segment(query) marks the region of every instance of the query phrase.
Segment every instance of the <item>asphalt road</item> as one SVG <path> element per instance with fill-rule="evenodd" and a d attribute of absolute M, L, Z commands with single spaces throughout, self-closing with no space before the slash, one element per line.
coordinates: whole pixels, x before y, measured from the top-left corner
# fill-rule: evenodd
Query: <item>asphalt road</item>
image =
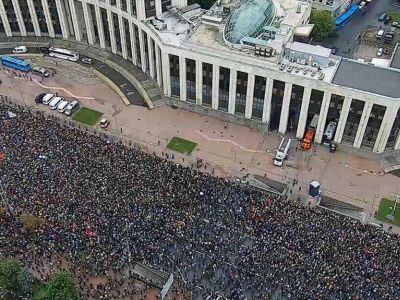
<path fill-rule="evenodd" d="M 351 58 L 353 54 L 354 50 L 358 44 L 357 37 L 360 33 L 367 29 L 383 27 L 389 27 L 378 21 L 378 17 L 381 13 L 389 11 L 400 11 L 400 7 L 393 6 L 392 0 L 372 0 L 372 2 L 367 5 L 365 9 L 366 11 L 365 16 L 360 12 L 355 16 L 342 28 L 338 32 L 339 36 L 336 38 L 330 39 L 324 42 L 323 45 L 328 48 L 337 47 L 339 48 L 338 55 Z"/>
<path fill-rule="evenodd" d="M 113 83 L 117 85 L 127 98 L 132 105 L 146 106 L 144 100 L 140 94 L 130 81 L 129 81 L 123 76 L 115 70 L 106 64 L 96 59 L 92 58 L 93 62 L 92 67 L 110 79 Z M 3 55 L 12 53 L 12 48 L 0 48 L 0 55 Z M 80 55 L 80 59 L 76 63 L 89 68 L 89 65 L 82 63 L 81 60 L 84 57 L 89 57 L 85 55 Z M 28 53 L 36 53 L 37 47 L 28 47 Z"/>

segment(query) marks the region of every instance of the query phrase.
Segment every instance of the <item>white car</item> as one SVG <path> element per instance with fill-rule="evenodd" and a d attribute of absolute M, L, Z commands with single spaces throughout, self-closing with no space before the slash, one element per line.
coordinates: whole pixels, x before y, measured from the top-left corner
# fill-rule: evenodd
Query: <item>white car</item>
<path fill-rule="evenodd" d="M 109 123 L 108 119 L 106 118 L 102 118 L 100 122 L 100 127 L 104 129 L 104 128 L 108 127 Z"/>
<path fill-rule="evenodd" d="M 14 54 L 25 53 L 28 51 L 26 46 L 16 46 L 12 51 Z"/>
<path fill-rule="evenodd" d="M 359 4 L 359 8 L 360 10 L 364 8 L 366 4 L 366 3 L 367 2 L 363 1 Z"/>
<path fill-rule="evenodd" d="M 377 56 L 379 57 L 382 56 L 384 51 L 383 52 L 383 48 L 379 48 L 377 52 Z"/>

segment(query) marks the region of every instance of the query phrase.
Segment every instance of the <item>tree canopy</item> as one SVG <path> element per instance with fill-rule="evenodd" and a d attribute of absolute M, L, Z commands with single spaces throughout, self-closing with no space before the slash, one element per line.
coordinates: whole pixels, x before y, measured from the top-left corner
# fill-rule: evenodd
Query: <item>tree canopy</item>
<path fill-rule="evenodd" d="M 79 294 L 78 287 L 75 281 L 72 273 L 68 272 L 57 272 L 49 283 L 47 287 L 48 295 L 48 299 L 55 300 L 79 300 Z"/>
<path fill-rule="evenodd" d="M 8 291 L 18 294 L 22 289 L 22 284 L 21 277 L 23 265 L 18 259 L 14 258 L 4 258 L 0 260 L 0 287 Z"/>
<path fill-rule="evenodd" d="M 313 10 L 311 14 L 310 24 L 311 23 L 315 25 L 314 26 L 312 33 L 313 36 L 316 40 L 321 41 L 333 35 L 334 34 L 336 29 L 335 20 L 331 13 L 328 11 L 323 11 Z"/>

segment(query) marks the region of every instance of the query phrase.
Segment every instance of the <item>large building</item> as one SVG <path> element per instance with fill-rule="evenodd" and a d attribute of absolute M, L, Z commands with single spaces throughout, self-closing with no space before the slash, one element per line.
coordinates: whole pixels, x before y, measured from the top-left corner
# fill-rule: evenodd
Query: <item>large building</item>
<path fill-rule="evenodd" d="M 322 142 L 326 125 L 333 121 L 338 122 L 333 140 L 379 153 L 400 148 L 399 130 L 400 126 L 400 89 L 399 50 L 393 55 L 391 67 L 377 67 L 371 64 L 351 60 L 332 55 L 330 49 L 294 42 L 296 38 L 308 35 L 313 27 L 308 25 L 312 5 L 308 1 L 286 0 L 218 0 L 209 11 L 201 10 L 198 5 L 187 6 L 187 0 L 1 0 L 0 5 L 0 36 L 44 36 L 80 41 L 112 51 L 140 68 L 155 80 L 171 102 L 178 106 L 262 129 L 274 130 L 301 138 L 314 114 L 319 115 L 315 141 Z"/>

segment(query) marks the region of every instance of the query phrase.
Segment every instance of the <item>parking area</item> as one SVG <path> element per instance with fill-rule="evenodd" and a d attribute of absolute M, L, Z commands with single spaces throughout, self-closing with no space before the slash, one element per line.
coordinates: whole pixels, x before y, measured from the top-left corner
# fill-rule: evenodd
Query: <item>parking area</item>
<path fill-rule="evenodd" d="M 393 41 L 389 42 L 385 42 L 385 34 L 388 32 L 389 28 L 387 30 L 381 29 L 376 28 L 367 30 L 362 33 L 359 39 L 360 44 L 359 45 L 354 52 L 353 57 L 357 59 L 362 59 L 365 61 L 370 62 L 373 58 L 390 59 L 393 53 L 396 44 L 400 42 L 400 28 L 396 28 L 392 26 L 395 33 Z"/>

